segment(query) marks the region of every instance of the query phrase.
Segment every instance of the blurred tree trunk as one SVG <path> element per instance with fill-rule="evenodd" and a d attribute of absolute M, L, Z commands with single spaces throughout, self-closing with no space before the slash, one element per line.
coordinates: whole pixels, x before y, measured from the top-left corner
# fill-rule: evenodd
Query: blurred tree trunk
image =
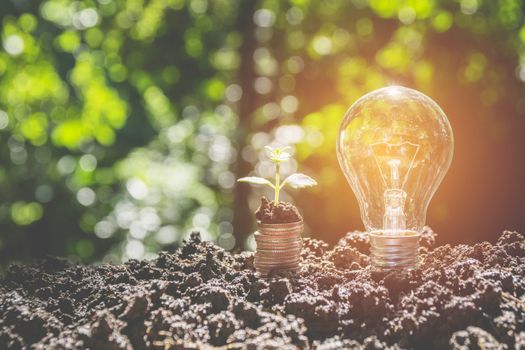
<path fill-rule="evenodd" d="M 253 55 L 256 45 L 254 35 L 255 25 L 253 19 L 253 15 L 257 7 L 258 1 L 254 0 L 244 1 L 240 1 L 237 27 L 244 37 L 244 41 L 240 50 L 241 60 L 241 64 L 239 72 L 239 84 L 241 85 L 243 93 L 242 98 L 239 103 L 239 114 L 240 118 L 237 136 L 238 153 L 235 172 L 238 177 L 247 175 L 251 169 L 251 164 L 245 161 L 242 156 L 242 151 L 246 145 L 247 141 L 247 136 L 250 131 L 251 117 L 255 107 L 254 104 L 255 100 L 252 87 L 255 76 L 253 60 Z M 248 197 L 250 189 L 248 185 L 243 185 L 235 187 L 234 204 L 234 217 L 233 224 L 237 247 L 243 249 L 245 240 L 253 230 L 253 213 L 251 213 L 248 204 Z"/>

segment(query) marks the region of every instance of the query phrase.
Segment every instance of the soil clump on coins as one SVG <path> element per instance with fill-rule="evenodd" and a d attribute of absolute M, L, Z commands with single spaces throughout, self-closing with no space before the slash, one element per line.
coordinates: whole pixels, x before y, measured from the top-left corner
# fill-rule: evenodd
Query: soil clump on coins
<path fill-rule="evenodd" d="M 297 208 L 293 204 L 286 202 L 280 202 L 276 205 L 273 201 L 268 200 L 266 197 L 262 197 L 260 206 L 255 213 L 256 219 L 262 223 L 267 224 L 273 224 L 290 223 L 297 222 L 303 220 Z"/>

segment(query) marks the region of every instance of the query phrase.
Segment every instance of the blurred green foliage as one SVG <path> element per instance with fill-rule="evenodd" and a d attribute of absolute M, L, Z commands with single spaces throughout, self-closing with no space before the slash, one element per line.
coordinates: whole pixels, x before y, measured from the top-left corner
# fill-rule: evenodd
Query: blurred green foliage
<path fill-rule="evenodd" d="M 253 226 L 252 212 L 261 192 L 235 187 L 235 178 L 251 173 L 266 177 L 270 168 L 261 151 L 266 144 L 291 144 L 303 169 L 323 184 L 298 200 L 314 235 L 335 237 L 349 227 L 347 199 L 334 205 L 333 194 L 347 187 L 336 163 L 334 147 L 338 124 L 347 107 L 365 92 L 392 83 L 412 86 L 434 97 L 449 115 L 468 112 L 487 125 L 488 135 L 503 137 L 517 119 L 522 127 L 525 111 L 525 43 L 524 4 L 519 0 L 490 1 L 378 0 L 252 0 L 62 0 L 26 1 L 6 0 L 0 4 L 2 49 L 0 53 L 0 170 L 0 263 L 48 254 L 76 256 L 85 261 L 152 257 L 160 249 L 175 246 L 194 229 L 227 248 L 250 246 L 249 235 Z M 451 204 L 443 199 L 434 216 L 447 221 Z M 359 228 L 357 207 L 351 203 L 353 228 Z M 290 161 L 283 173 L 295 172 L 298 164 Z M 498 112 L 514 122 L 492 118 Z"/>
<path fill-rule="evenodd" d="M 208 239 L 215 239 L 220 231 L 232 235 L 231 225 L 219 224 L 231 221 L 232 215 L 230 193 L 235 179 L 229 168 L 235 160 L 235 149 L 230 141 L 237 123 L 237 116 L 232 106 L 222 103 L 226 86 L 234 77 L 239 64 L 238 50 L 242 38 L 235 30 L 239 3 L 226 1 L 209 2 L 203 1 L 85 1 L 52 0 L 39 2 L 6 1 L 1 3 L 3 50 L 0 54 L 0 117 L 2 152 L 0 219 L 1 223 L 0 248 L 2 261 L 51 254 L 77 256 L 88 261 L 105 258 L 113 260 L 149 256 L 163 246 L 175 244 L 196 225 L 206 229 Z"/>

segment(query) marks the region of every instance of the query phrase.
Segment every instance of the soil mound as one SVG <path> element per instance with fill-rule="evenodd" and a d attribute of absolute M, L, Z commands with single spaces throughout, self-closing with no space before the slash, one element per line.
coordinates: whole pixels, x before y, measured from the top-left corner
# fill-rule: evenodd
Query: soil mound
<path fill-rule="evenodd" d="M 357 232 L 350 233 L 331 249 L 321 240 L 305 239 L 302 255 L 302 271 L 296 275 L 274 273 L 268 280 L 257 279 L 253 266 L 253 253 L 231 254 L 193 234 L 188 242 L 174 253 L 162 253 L 153 261 L 130 261 L 121 265 L 83 266 L 60 259 L 49 259 L 30 266 L 12 265 L 0 283 L 0 349 L 34 348 L 39 349 L 167 349 L 220 347 L 229 344 L 228 349 L 288 349 L 303 348 L 336 349 L 346 348 L 385 349 L 415 348 L 420 349 L 521 349 L 525 348 L 525 238 L 514 232 L 504 232 L 495 245 L 485 242 L 473 245 L 443 246 L 432 249 L 435 234 L 427 228 L 422 244 L 420 269 L 411 272 L 374 273 L 369 269 L 367 236 Z"/>

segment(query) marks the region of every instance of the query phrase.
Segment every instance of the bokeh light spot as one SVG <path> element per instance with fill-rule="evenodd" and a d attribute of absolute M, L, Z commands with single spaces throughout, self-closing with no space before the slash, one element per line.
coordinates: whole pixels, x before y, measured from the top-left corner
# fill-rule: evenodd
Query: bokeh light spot
<path fill-rule="evenodd" d="M 255 79 L 254 84 L 254 89 L 260 94 L 267 94 L 271 91 L 273 84 L 271 80 L 269 78 L 265 77 L 259 77 Z"/>
<path fill-rule="evenodd" d="M 272 27 L 275 21 L 275 15 L 271 10 L 265 9 L 260 9 L 254 12 L 254 22 L 260 27 Z"/>
<path fill-rule="evenodd" d="M 43 210 L 42 206 L 38 203 L 34 202 L 29 202 L 17 201 L 11 205 L 11 218 L 17 225 L 24 226 L 28 225 L 42 218 L 43 214 Z"/>
<path fill-rule="evenodd" d="M 281 101 L 281 109 L 287 113 L 293 113 L 297 111 L 299 105 L 299 101 L 298 100 L 295 96 L 289 95 L 284 97 Z"/>
<path fill-rule="evenodd" d="M 145 199 L 149 193 L 148 188 L 145 183 L 141 180 L 137 178 L 133 178 L 129 180 L 128 179 L 126 186 L 127 189 L 130 195 L 134 198 L 140 200 Z"/>
<path fill-rule="evenodd" d="M 144 255 L 145 249 L 144 245 L 142 242 L 132 239 L 134 240 L 129 240 L 126 246 L 125 250 L 128 257 L 132 259 L 140 259 Z"/>
<path fill-rule="evenodd" d="M 157 242 L 164 245 L 171 244 L 177 241 L 178 239 L 178 234 L 177 230 L 174 226 L 168 225 L 170 226 L 165 226 L 160 228 L 158 232 L 156 233 L 155 238 Z"/>
<path fill-rule="evenodd" d="M 51 186 L 47 185 L 39 185 L 35 191 L 35 196 L 38 201 L 42 203 L 46 203 L 52 200 L 54 193 L 53 189 Z"/>
<path fill-rule="evenodd" d="M 93 205 L 96 199 L 96 194 L 91 188 L 85 187 L 78 190 L 77 193 L 76 197 L 78 202 L 84 206 L 89 206 Z"/>
<path fill-rule="evenodd" d="M 9 124 L 9 119 L 8 115 L 5 111 L 1 110 L 0 111 L 0 130 L 2 130 L 6 128 Z"/>
<path fill-rule="evenodd" d="M 318 36 L 316 37 L 315 37 L 312 44 L 315 51 L 317 53 L 320 55 L 327 55 L 331 53 L 333 47 L 331 39 L 325 36 Z"/>
<path fill-rule="evenodd" d="M 226 250 L 230 250 L 234 248 L 236 240 L 232 233 L 224 233 L 219 236 L 218 241 L 219 246 Z"/>
<path fill-rule="evenodd" d="M 25 44 L 24 46 L 24 41 L 21 36 L 15 34 L 7 36 L 3 43 L 3 46 L 7 53 L 13 56 L 16 56 L 21 54 L 24 50 Z"/>
<path fill-rule="evenodd" d="M 97 160 L 95 156 L 91 154 L 86 154 L 81 157 L 79 161 L 79 166 L 80 164 L 81 169 L 87 172 L 91 172 L 95 170 L 97 166 Z"/>

